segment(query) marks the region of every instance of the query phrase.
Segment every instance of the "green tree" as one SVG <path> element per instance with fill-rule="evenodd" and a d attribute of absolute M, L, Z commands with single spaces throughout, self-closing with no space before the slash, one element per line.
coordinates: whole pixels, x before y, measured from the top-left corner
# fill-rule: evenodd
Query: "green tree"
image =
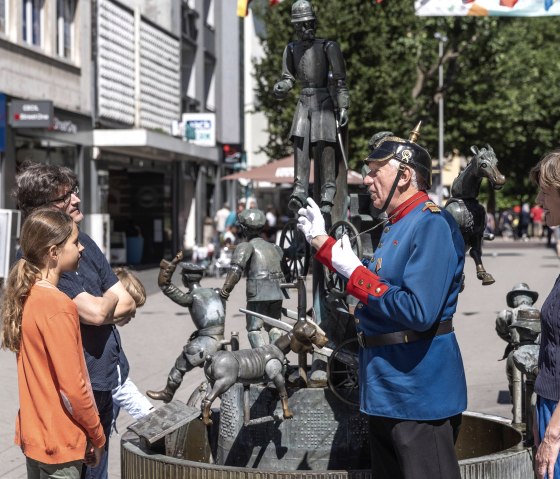
<path fill-rule="evenodd" d="M 367 153 L 367 142 L 375 131 L 390 130 L 404 137 L 419 119 L 423 121 L 421 141 L 437 157 L 439 95 L 445 95 L 445 144 L 447 153 L 456 147 L 462 154 L 469 155 L 471 145 L 491 144 L 500 159 L 500 166 L 509 181 L 497 198 L 498 205 L 529 200 L 536 190 L 527 179 L 529 169 L 544 152 L 556 146 L 560 125 L 560 92 L 555 86 L 560 75 L 557 47 L 560 35 L 553 18 L 443 17 L 416 17 L 412 1 L 385 1 L 379 4 L 362 0 L 323 0 L 314 2 L 318 23 L 318 37 L 336 40 L 341 46 L 346 62 L 351 101 L 349 132 L 349 148 L 350 166 L 359 169 L 360 161 Z M 282 52 L 289 41 L 295 38 L 290 19 L 291 3 L 287 0 L 273 8 L 254 6 L 266 27 L 266 36 L 263 40 L 264 57 L 255 64 L 259 107 L 267 116 L 270 138 L 264 150 L 273 159 L 292 152 L 288 137 L 298 92 L 297 86 L 286 100 L 278 101 L 271 94 L 274 83 L 280 78 Z M 447 37 L 443 57 L 439 58 L 436 31 Z M 441 60 L 445 72 L 443 89 L 438 88 L 438 68 Z"/>

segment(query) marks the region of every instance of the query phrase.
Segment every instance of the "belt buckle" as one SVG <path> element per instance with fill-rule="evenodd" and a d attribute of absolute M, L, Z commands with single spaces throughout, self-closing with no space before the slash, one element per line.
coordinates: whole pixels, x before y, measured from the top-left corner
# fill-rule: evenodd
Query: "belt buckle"
<path fill-rule="evenodd" d="M 365 335 L 363 331 L 361 331 L 357 333 L 357 340 L 360 347 L 365 348 L 366 346 Z"/>

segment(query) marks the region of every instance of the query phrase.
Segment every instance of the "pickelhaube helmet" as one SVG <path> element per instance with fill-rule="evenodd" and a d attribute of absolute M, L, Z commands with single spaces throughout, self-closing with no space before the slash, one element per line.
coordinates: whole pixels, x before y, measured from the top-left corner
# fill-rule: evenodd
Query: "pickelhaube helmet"
<path fill-rule="evenodd" d="M 264 227 L 266 223 L 266 219 L 265 215 L 261 210 L 257 209 L 248 209 L 241 212 L 238 216 L 239 223 L 242 228 L 253 231 L 260 231 Z"/>
<path fill-rule="evenodd" d="M 291 10 L 292 17 L 291 22 L 294 23 L 302 22 L 312 20 L 316 20 L 312 5 L 308 0 L 297 0 L 292 6 L 292 12 Z"/>
<path fill-rule="evenodd" d="M 529 286 L 525 283 L 518 283 L 507 293 L 506 297 L 507 305 L 510 307 L 515 307 L 513 301 L 516 296 L 522 295 L 530 297 L 534 304 L 538 298 L 538 292 L 530 290 Z"/>
<path fill-rule="evenodd" d="M 385 161 L 394 159 L 413 168 L 424 181 L 428 190 L 431 186 L 432 182 L 432 160 L 427 150 L 415 142 L 419 136 L 421 123 L 420 121 L 417 126 L 411 132 L 410 138 L 407 140 L 395 136 L 390 132 L 381 132 L 373 136 L 369 143 L 371 152 L 364 161 L 367 164 L 373 161 Z"/>

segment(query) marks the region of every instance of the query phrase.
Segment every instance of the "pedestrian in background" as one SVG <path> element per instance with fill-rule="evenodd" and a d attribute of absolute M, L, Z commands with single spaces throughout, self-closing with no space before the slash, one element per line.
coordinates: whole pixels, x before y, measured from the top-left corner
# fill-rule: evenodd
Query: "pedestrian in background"
<path fill-rule="evenodd" d="M 541 335 L 538 365 L 539 373 L 535 382 L 534 390 L 537 395 L 536 414 L 535 423 L 537 430 L 535 436 L 537 451 L 535 458 L 535 471 L 538 479 L 560 479 L 560 464 L 558 458 L 560 446 L 560 409 L 558 405 L 560 398 L 560 375 L 556 366 L 560 363 L 560 276 L 556 281 L 550 293 L 541 307 Z M 539 186 L 539 191 L 536 201 L 544 209 L 544 220 L 547 226 L 552 227 L 560 225 L 560 150 L 554 150 L 544 156 L 530 172 L 530 179 Z"/>
<path fill-rule="evenodd" d="M 84 247 L 78 242 L 78 228 L 70 216 L 61 211 L 43 209 L 35 212 L 26 219 L 21 230 L 20 243 L 22 256 L 11 269 L 2 302 L 2 347 L 17 353 L 18 386 L 20 407 L 16 422 L 15 442 L 20 446 L 26 457 L 28 479 L 60 478 L 79 479 L 84 461 L 91 466 L 97 465 L 102 457 L 106 440 L 93 397 L 84 358 L 76 305 L 56 287 L 62 273 L 76 271 Z"/>
<path fill-rule="evenodd" d="M 226 230 L 226 221 L 231 211 L 227 202 L 225 202 L 222 207 L 222 208 L 217 211 L 214 217 L 214 219 L 217 235 L 218 233 L 218 240 L 221 241 L 222 237 Z"/>
<path fill-rule="evenodd" d="M 134 316 L 135 312 L 135 303 L 113 272 L 104 254 L 88 235 L 80 230 L 78 239 L 85 248 L 77 272 L 71 274 L 63 272 L 58 283 L 58 289 L 65 293 L 77 307 L 81 325 L 80 328 L 84 353 L 95 400 L 106 438 L 105 447 L 106 452 L 96 467 L 86 466 L 84 474 L 85 479 L 108 479 L 108 446 L 113 417 L 113 407 L 112 390 L 119 385 L 117 366 L 120 366 L 121 380 L 125 381 L 128 376 L 129 366 L 115 323 Z M 55 165 L 29 164 L 16 176 L 16 199 L 25 219 L 36 208 L 43 207 L 64 211 L 71 216 L 75 223 L 79 224 L 85 218 L 80 207 L 79 187 L 76 175 L 68 168 Z"/>
<path fill-rule="evenodd" d="M 430 201 L 426 191 L 431 185 L 431 158 L 427 151 L 412 140 L 405 140 L 388 133 L 378 134 L 371 153 L 365 161 L 368 170 L 364 180 L 373 205 L 380 212 L 389 212 L 375 256 L 365 265 L 354 253 L 347 234 L 337 241 L 326 234 L 325 221 L 318 206 L 311 198 L 307 198 L 308 206 L 299 210 L 298 227 L 317 251 L 316 260 L 347 279 L 346 293 L 358 299 L 354 315 L 358 331 L 359 355 L 360 408 L 368 420 L 373 479 L 460 479 L 460 471 L 454 445 L 458 436 L 462 413 L 467 405 L 466 382 L 461 355 L 452 324 L 463 280 L 464 254 L 465 245 L 456 222 L 450 214 Z"/>

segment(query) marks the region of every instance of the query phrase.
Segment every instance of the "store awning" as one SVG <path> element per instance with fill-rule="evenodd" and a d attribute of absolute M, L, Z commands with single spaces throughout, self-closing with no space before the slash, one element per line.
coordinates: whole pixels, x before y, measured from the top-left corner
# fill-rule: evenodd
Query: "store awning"
<path fill-rule="evenodd" d="M 222 177 L 222 180 L 246 180 L 267 182 L 276 184 L 287 183 L 293 183 L 294 179 L 294 157 L 292 155 L 281 159 L 276 160 L 262 166 L 253 168 L 249 170 L 236 173 Z M 358 173 L 352 170 L 348 170 L 347 175 L 347 180 L 348 184 L 357 185 L 362 185 L 362 176 Z M 314 171 L 313 160 L 311 160 L 310 175 L 310 183 L 314 183 Z"/>
<path fill-rule="evenodd" d="M 144 129 L 97 129 L 93 133 L 93 146 L 102 150 L 124 155 L 140 157 L 155 160 L 171 161 L 176 160 L 218 163 L 221 154 L 217 147 L 202 147 L 162 133 Z"/>

